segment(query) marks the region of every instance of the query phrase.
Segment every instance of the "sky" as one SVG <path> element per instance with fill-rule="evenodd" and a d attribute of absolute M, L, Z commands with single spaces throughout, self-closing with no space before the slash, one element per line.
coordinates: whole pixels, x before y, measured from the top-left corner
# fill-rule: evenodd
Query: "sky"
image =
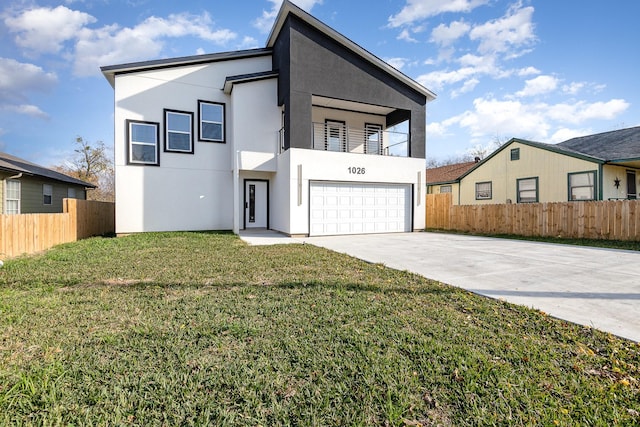
<path fill-rule="evenodd" d="M 437 94 L 437 99 L 427 104 L 427 159 L 441 161 L 463 156 L 478 149 L 493 150 L 497 143 L 515 137 L 553 144 L 573 137 L 640 125 L 640 89 L 637 78 L 640 68 L 640 24 L 640 1 L 634 0 L 354 0 L 296 0 L 295 4 Z M 113 90 L 99 70 L 101 66 L 149 60 L 263 47 L 282 0 L 186 0 L 178 1 L 130 0 L 4 0 L 0 8 L 0 150 L 45 166 L 60 165 L 72 156 L 76 137 L 113 146 Z"/>

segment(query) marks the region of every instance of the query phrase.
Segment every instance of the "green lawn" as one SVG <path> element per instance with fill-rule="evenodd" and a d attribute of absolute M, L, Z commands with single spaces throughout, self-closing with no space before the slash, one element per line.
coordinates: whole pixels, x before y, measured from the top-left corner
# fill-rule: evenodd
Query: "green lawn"
<path fill-rule="evenodd" d="M 0 271 L 0 425 L 238 425 L 242 426 L 309 425 L 475 426 L 480 425 L 640 425 L 640 345 L 604 333 L 563 322 L 535 311 L 484 298 L 415 275 L 368 263 L 308 245 L 249 247 L 232 234 L 200 233 L 163 233 L 114 238 L 96 238 L 57 247 L 41 255 L 8 261 Z"/>

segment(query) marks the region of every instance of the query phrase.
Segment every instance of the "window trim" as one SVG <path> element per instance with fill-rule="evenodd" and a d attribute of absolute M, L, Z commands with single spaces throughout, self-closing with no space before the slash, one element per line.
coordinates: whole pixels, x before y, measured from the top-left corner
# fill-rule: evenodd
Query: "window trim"
<path fill-rule="evenodd" d="M 325 151 L 340 152 L 349 152 L 349 147 L 347 147 L 347 130 L 346 121 L 343 120 L 325 119 L 325 132 L 324 137 L 325 147 Z M 329 150 L 330 143 L 330 139 L 333 138 L 331 131 L 338 128 L 339 132 L 339 150 Z"/>
<path fill-rule="evenodd" d="M 475 200 L 491 200 L 492 198 L 492 181 L 483 181 L 481 182 L 476 182 L 475 185 Z M 489 184 L 489 196 L 487 197 L 479 197 L 478 194 L 478 186 L 482 184 Z"/>
<path fill-rule="evenodd" d="M 202 100 L 198 100 L 198 141 L 203 142 L 226 143 L 226 104 L 221 102 L 210 101 Z M 202 126 L 203 122 L 210 123 L 218 123 L 220 122 L 208 121 L 204 121 L 202 114 L 202 104 L 214 105 L 218 105 L 222 107 L 222 123 L 220 123 L 222 128 L 222 138 L 218 140 L 219 139 L 205 138 L 203 137 Z"/>
<path fill-rule="evenodd" d="M 594 201 L 598 200 L 598 170 L 587 170 L 589 171 L 569 172 L 567 175 L 567 188 L 568 192 L 567 195 L 568 201 L 572 202 L 581 201 Z M 593 173 L 593 199 L 572 199 L 571 196 L 572 191 L 571 182 L 571 176 L 574 175 L 588 174 L 589 173 Z M 580 186 L 580 188 L 585 188 L 588 186 Z"/>
<path fill-rule="evenodd" d="M 164 109 L 164 152 L 190 154 L 194 154 L 193 122 L 193 112 L 169 109 Z M 169 132 L 175 133 L 184 134 L 186 132 L 174 130 L 170 130 L 168 125 L 169 121 L 168 118 L 169 114 L 183 115 L 189 117 L 189 144 L 190 148 L 186 150 L 171 148 L 169 146 Z"/>
<path fill-rule="evenodd" d="M 520 148 L 518 147 L 514 148 L 513 147 L 510 151 L 510 159 L 511 161 L 515 161 L 520 160 Z"/>
<path fill-rule="evenodd" d="M 51 206 L 53 203 L 53 185 L 51 184 L 42 184 L 43 204 L 43 205 L 47 206 Z M 48 194 L 47 195 L 46 188 L 50 189 L 50 193 Z M 48 197 L 49 199 L 46 198 Z"/>
<path fill-rule="evenodd" d="M 21 181 L 14 179 L 8 179 L 4 181 L 4 199 L 3 208 L 4 214 L 21 214 Z M 9 183 L 17 183 L 18 189 L 18 199 L 8 197 L 8 187 L 7 189 Z M 8 201 L 17 201 L 17 212 L 8 212 Z"/>
<path fill-rule="evenodd" d="M 127 119 L 126 124 L 127 163 L 128 165 L 149 166 L 160 166 L 160 126 L 159 122 L 154 122 L 137 120 Z M 156 133 L 155 150 L 156 157 L 155 162 L 148 162 L 132 160 L 132 143 L 131 138 L 132 134 L 131 130 L 131 126 L 136 125 L 155 126 Z M 143 145 L 151 145 L 153 144 L 137 142 L 134 144 Z"/>
<path fill-rule="evenodd" d="M 516 181 L 516 195 L 517 203 L 539 203 L 539 177 L 528 177 L 526 178 L 518 178 Z M 535 180 L 535 201 L 522 201 L 520 193 L 521 193 L 520 186 L 520 182 L 522 181 L 533 180 L 531 179 Z M 527 190 L 525 191 L 529 191 L 531 190 Z"/>
<path fill-rule="evenodd" d="M 439 188 L 439 193 L 442 194 L 448 194 L 452 193 L 452 186 L 451 184 L 447 184 L 445 185 L 441 185 Z M 449 190 L 447 191 L 443 191 L 443 188 L 447 188 Z"/>

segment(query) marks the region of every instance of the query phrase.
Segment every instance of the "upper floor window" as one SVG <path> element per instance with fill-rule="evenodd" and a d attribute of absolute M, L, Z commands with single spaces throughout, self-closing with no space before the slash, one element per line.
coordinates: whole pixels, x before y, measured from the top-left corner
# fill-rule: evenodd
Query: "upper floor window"
<path fill-rule="evenodd" d="M 510 157 L 511 161 L 519 160 L 520 158 L 520 148 L 515 148 L 510 150 Z"/>
<path fill-rule="evenodd" d="M 221 103 L 217 103 L 204 101 L 198 101 L 199 111 L 199 134 L 198 136 L 200 141 L 217 142 L 225 143 L 225 105 Z"/>
<path fill-rule="evenodd" d="M 378 124 L 366 123 L 365 126 L 365 153 L 370 154 L 382 154 L 383 148 L 382 130 L 382 126 Z"/>
<path fill-rule="evenodd" d="M 6 214 L 20 214 L 20 197 L 21 185 L 20 181 L 14 180 L 7 180 L 5 185 L 5 210 L 4 208 Z"/>
<path fill-rule="evenodd" d="M 517 179 L 517 203 L 534 203 L 538 202 L 538 177 L 533 178 Z"/>
<path fill-rule="evenodd" d="M 347 151 L 346 142 L 346 126 L 344 121 L 330 120 L 326 119 L 325 122 L 325 149 L 328 151 Z"/>
<path fill-rule="evenodd" d="M 571 173 L 568 174 L 569 200 L 596 200 L 596 171 L 587 171 L 589 172 Z"/>
<path fill-rule="evenodd" d="M 148 122 L 131 120 L 127 120 L 128 157 L 128 164 L 155 165 L 159 165 L 159 124 L 155 122 Z"/>
<path fill-rule="evenodd" d="M 490 182 L 480 182 L 475 184 L 476 190 L 475 195 L 476 200 L 485 200 L 492 199 L 492 182 L 488 181 Z"/>
<path fill-rule="evenodd" d="M 193 124 L 193 113 L 189 112 L 177 111 L 165 109 L 165 151 L 169 152 L 194 153 L 193 144 L 192 132 Z"/>
<path fill-rule="evenodd" d="M 43 204 L 46 205 L 51 205 L 52 203 L 53 189 L 52 185 L 48 184 L 43 184 Z"/>

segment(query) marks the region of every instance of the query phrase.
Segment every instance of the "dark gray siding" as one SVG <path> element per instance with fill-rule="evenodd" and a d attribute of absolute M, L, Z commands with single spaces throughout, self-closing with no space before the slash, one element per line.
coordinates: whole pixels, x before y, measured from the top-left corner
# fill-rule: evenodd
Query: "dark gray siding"
<path fill-rule="evenodd" d="M 410 157 L 425 158 L 425 145 L 426 97 L 342 45 L 308 25 L 296 17 L 290 15 L 274 45 L 273 65 L 279 72 L 279 104 L 285 106 L 285 147 L 311 148 L 312 140 L 311 115 L 311 96 L 315 95 L 390 107 L 398 109 L 393 116 L 386 119 L 388 124 L 398 123 L 398 118 L 411 117 L 410 142 Z"/>

